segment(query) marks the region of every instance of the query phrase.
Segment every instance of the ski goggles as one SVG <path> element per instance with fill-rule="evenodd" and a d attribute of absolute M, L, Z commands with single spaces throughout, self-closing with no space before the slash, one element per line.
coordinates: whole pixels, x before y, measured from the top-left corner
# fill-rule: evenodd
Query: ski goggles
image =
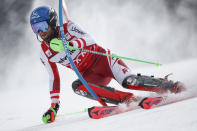
<path fill-rule="evenodd" d="M 46 32 L 48 30 L 49 26 L 47 22 L 45 21 L 41 22 L 33 24 L 32 23 L 32 28 L 35 34 L 38 34 L 39 30 L 40 31 Z"/>

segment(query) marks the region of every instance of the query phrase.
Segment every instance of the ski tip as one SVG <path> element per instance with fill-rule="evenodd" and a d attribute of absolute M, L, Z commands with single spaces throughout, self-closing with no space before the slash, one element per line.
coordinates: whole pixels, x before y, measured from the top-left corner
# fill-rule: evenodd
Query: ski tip
<path fill-rule="evenodd" d="M 97 119 L 98 119 L 109 116 L 115 113 L 116 111 L 117 109 L 118 111 L 118 106 L 108 106 L 104 107 L 94 106 L 95 107 L 88 108 L 88 113 L 90 118 Z"/>
<path fill-rule="evenodd" d="M 163 100 L 165 99 L 162 97 L 154 97 L 156 98 L 152 97 L 153 98 L 149 97 L 145 97 L 144 100 L 143 98 L 139 104 L 139 106 L 143 108 L 144 109 L 151 109 L 153 105 L 157 105 Z"/>

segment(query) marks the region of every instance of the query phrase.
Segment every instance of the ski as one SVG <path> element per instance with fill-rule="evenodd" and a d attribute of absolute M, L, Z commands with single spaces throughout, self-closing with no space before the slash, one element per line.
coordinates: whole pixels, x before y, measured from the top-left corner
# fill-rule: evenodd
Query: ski
<path fill-rule="evenodd" d="M 128 105 L 112 106 L 108 106 L 104 107 L 98 106 L 94 106 L 90 108 L 88 108 L 88 113 L 90 118 L 95 119 L 99 119 L 115 115 L 123 113 L 130 111 L 131 111 L 142 108 L 146 109 L 150 109 L 155 108 L 166 105 L 171 104 L 182 101 L 196 97 L 197 97 L 197 95 L 191 95 L 187 96 L 173 96 L 167 97 L 169 96 L 159 97 L 155 97 L 159 99 L 151 98 L 154 101 L 149 101 L 148 98 L 146 98 L 143 100 L 139 102 L 134 102 L 127 106 Z M 146 106 L 146 105 L 151 104 L 150 106 Z M 142 105 L 143 103 L 144 105 L 144 106 Z"/>
<path fill-rule="evenodd" d="M 149 109 L 155 105 L 157 105 L 163 101 L 164 99 L 164 97 L 146 97 L 144 98 L 139 101 L 134 101 L 127 105 L 125 104 L 123 104 L 119 106 L 105 106 L 107 107 L 96 106 L 89 108 L 88 109 L 88 113 L 90 118 L 97 119 L 98 119 L 110 116 L 117 114 L 123 113 L 126 112 L 137 109 L 141 108 L 148 109 Z"/>
<path fill-rule="evenodd" d="M 95 119 L 100 119 L 106 117 L 112 116 L 115 115 L 129 111 L 134 110 L 140 108 L 139 106 L 136 106 L 132 108 L 130 107 L 122 108 L 119 106 L 109 106 L 105 107 L 97 106 L 93 106 L 95 107 L 88 108 L 88 113 L 90 118 Z"/>

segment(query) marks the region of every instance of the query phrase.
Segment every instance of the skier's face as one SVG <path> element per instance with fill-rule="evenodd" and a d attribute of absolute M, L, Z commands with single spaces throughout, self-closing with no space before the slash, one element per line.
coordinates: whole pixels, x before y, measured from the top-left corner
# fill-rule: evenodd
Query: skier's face
<path fill-rule="evenodd" d="M 43 40 L 44 41 L 48 42 L 48 40 L 49 42 L 51 37 L 54 33 L 53 29 L 49 26 L 48 30 L 44 32 L 40 30 L 38 33 L 39 35 Z"/>

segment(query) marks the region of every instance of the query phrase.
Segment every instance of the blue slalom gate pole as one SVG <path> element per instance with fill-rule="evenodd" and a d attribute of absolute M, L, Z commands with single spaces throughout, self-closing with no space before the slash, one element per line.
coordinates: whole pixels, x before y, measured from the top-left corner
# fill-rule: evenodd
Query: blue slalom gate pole
<path fill-rule="evenodd" d="M 59 18 L 60 28 L 60 32 L 61 38 L 63 42 L 63 47 L 64 45 L 65 52 L 70 63 L 73 69 L 77 75 L 80 80 L 86 88 L 94 98 L 95 99 L 102 105 L 104 106 L 108 106 L 107 105 L 101 98 L 97 96 L 93 90 L 92 90 L 84 79 L 81 75 L 74 63 L 71 57 L 70 52 L 68 49 L 66 39 L 64 34 L 63 21 L 62 6 L 63 8 L 62 4 L 62 0 L 59 0 Z"/>

